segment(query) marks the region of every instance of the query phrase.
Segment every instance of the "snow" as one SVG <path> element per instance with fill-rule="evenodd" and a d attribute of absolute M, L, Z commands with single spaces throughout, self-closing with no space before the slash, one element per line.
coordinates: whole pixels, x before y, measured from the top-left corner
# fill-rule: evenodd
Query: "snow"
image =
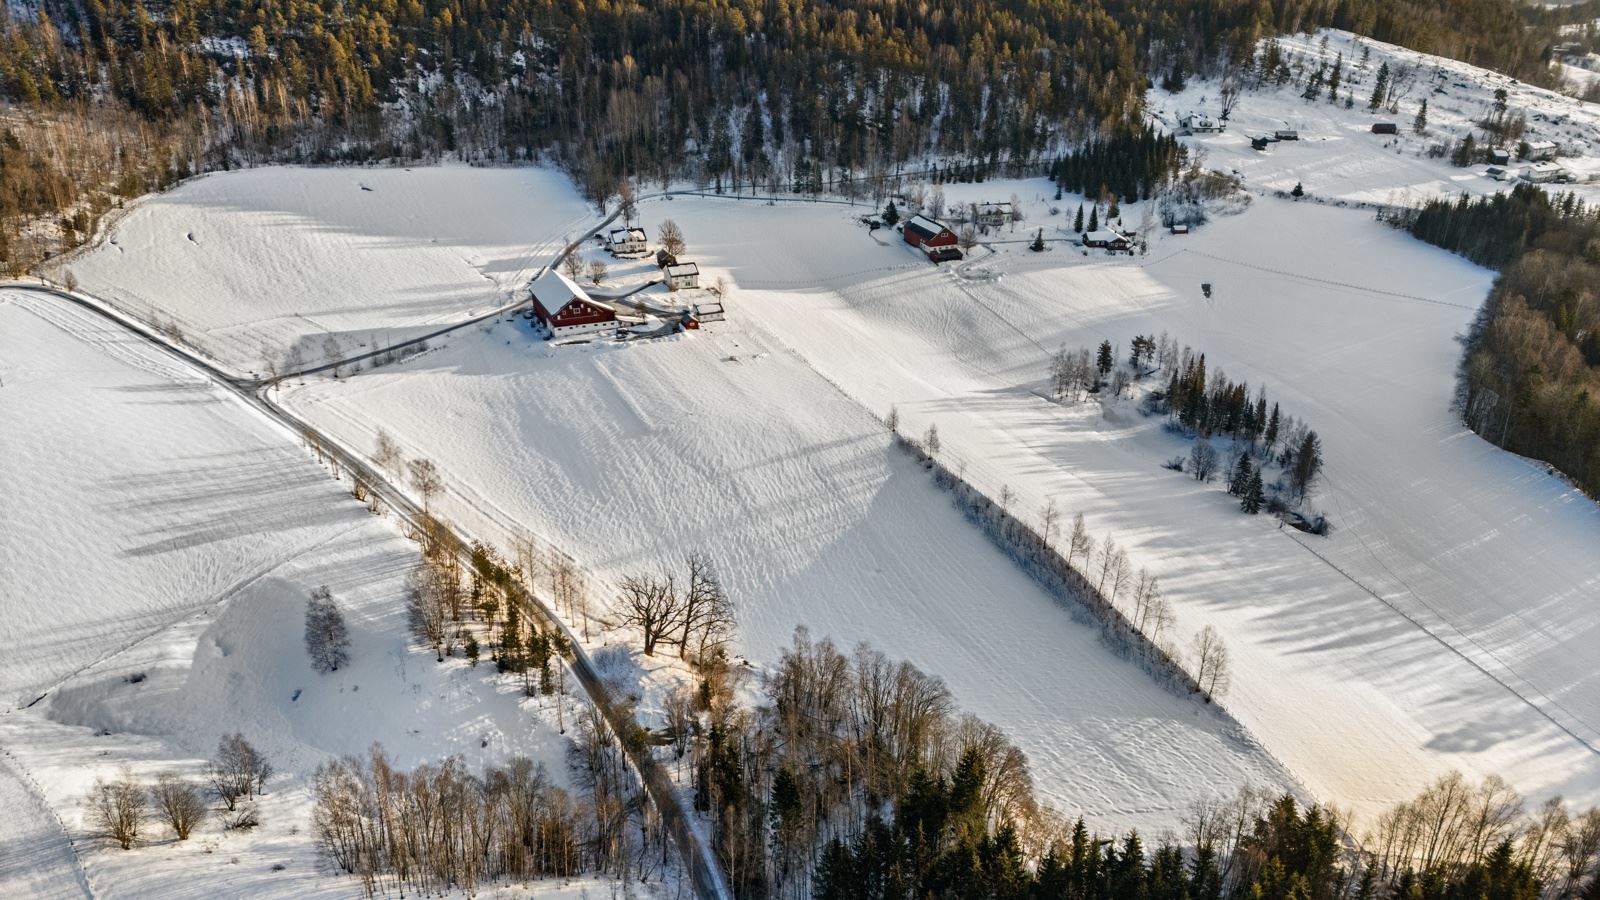
<path fill-rule="evenodd" d="M 1464 430 L 1447 410 L 1460 334 L 1486 291 L 1492 275 L 1348 210 L 1269 199 L 1184 237 L 1159 236 L 1148 258 L 1118 264 L 1064 250 L 1035 255 L 1014 244 L 970 264 L 978 279 L 951 267 L 892 270 L 907 252 L 842 224 L 849 216 L 830 209 L 794 209 L 784 226 L 818 237 L 809 252 L 800 255 L 746 226 L 747 208 L 730 203 L 674 203 L 674 216 L 736 283 L 735 316 L 756 321 L 869 410 L 899 409 L 908 434 L 938 423 L 943 445 L 993 497 L 1007 484 L 1029 510 L 1053 497 L 1066 512 L 1084 511 L 1097 534 L 1110 529 L 1136 562 L 1160 573 L 1186 633 L 1213 623 L 1233 645 L 1236 684 L 1226 706 L 1318 796 L 1373 814 L 1448 769 L 1505 776 L 1526 793 L 1591 804 L 1600 798 L 1600 697 L 1595 651 L 1600 625 L 1591 604 L 1600 584 L 1593 548 L 1600 545 L 1600 510 L 1538 465 L 1503 454 Z M 1334 537 L 1314 540 L 1238 514 L 1223 493 L 1158 468 L 1183 445 L 1130 409 L 1060 408 L 1041 397 L 1049 352 L 1165 330 L 1208 354 L 1211 364 L 1260 385 L 1323 435 L 1329 474 L 1316 502 L 1336 523 Z M 1198 290 L 1203 280 L 1216 285 L 1210 302 Z"/>
<path fill-rule="evenodd" d="M 1475 124 L 1491 114 L 1495 89 L 1506 89 L 1509 114 L 1526 114 L 1526 141 L 1555 141 L 1569 157 L 1560 161 L 1583 180 L 1600 175 L 1600 110 L 1591 104 L 1459 62 L 1423 54 L 1336 30 L 1278 38 L 1286 59 L 1299 59 L 1309 72 L 1343 54 L 1344 80 L 1339 104 L 1304 100 L 1293 81 L 1280 87 L 1272 83 L 1242 94 L 1224 132 L 1182 138 L 1211 168 L 1240 172 L 1255 190 L 1290 191 L 1299 182 L 1313 196 L 1350 203 L 1417 205 L 1440 195 L 1481 194 L 1507 190 L 1508 186 L 1485 176 L 1483 164 L 1461 169 L 1450 164 L 1448 156 L 1428 158 L 1429 147 L 1452 144 L 1474 130 L 1481 145 L 1485 135 Z M 1194 79 L 1177 95 L 1152 89 L 1147 104 L 1149 115 L 1160 126 L 1173 131 L 1181 114 L 1202 109 L 1220 115 L 1219 82 Z M 1379 67 L 1386 62 L 1394 72 L 1404 69 L 1415 72 L 1395 112 L 1367 109 Z M 1299 141 L 1273 143 L 1267 151 L 1252 151 L 1249 138 L 1287 127 L 1298 129 Z M 1411 124 L 1422 99 L 1428 99 L 1428 128 L 1424 135 L 1414 135 Z M 1399 135 L 1375 135 L 1369 129 L 1379 121 L 1399 124 Z M 1576 185 L 1559 189 L 1576 191 L 1591 201 L 1600 197 L 1600 186 Z M 1349 92 L 1354 106 L 1346 110 L 1342 98 Z M 1361 63 L 1363 48 L 1371 48 L 1367 62 Z"/>
<path fill-rule="evenodd" d="M 262 372 L 267 354 L 279 361 L 296 344 L 309 364 L 321 361 L 326 337 L 338 339 L 345 357 L 376 340 L 387 345 L 502 304 L 587 224 L 590 211 L 564 176 L 547 168 L 479 169 L 453 166 L 407 168 L 272 168 L 213 174 L 140 202 L 112 228 L 107 245 L 69 264 L 84 289 L 143 316 L 178 326 L 186 340 L 238 372 Z M 220 255 L 234 261 L 232 266 L 215 265 Z"/>
<path fill-rule="evenodd" d="M 429 356 L 340 382 L 317 381 L 285 392 L 286 402 L 355 448 L 369 448 L 380 424 L 397 434 L 408 456 L 429 456 L 443 467 L 448 495 L 436 507 L 477 534 L 503 535 L 522 527 L 555 540 L 600 579 L 676 565 L 693 549 L 709 553 L 740 608 L 743 653 L 758 663 L 771 662 L 799 624 L 848 648 L 864 640 L 946 678 L 963 707 L 1003 726 L 1029 754 L 1045 796 L 1067 813 L 1083 812 L 1101 827 L 1171 828 L 1189 801 L 1249 784 L 1284 785 L 1288 776 L 1231 724 L 1193 702 L 1170 694 L 1134 665 L 1116 658 L 984 539 L 910 457 L 891 447 L 881 424 L 766 335 L 729 322 L 712 325 L 698 335 L 641 343 L 552 347 L 529 339 L 525 327 L 509 322 L 459 340 Z"/>
<path fill-rule="evenodd" d="M 1303 785 L 1310 795 L 1370 817 L 1447 770 L 1503 775 L 1529 797 L 1600 803 L 1600 621 L 1591 599 L 1600 593 L 1600 511 L 1543 466 L 1502 453 L 1463 429 L 1448 410 L 1460 335 L 1484 297 L 1493 275 L 1375 222 L 1369 206 L 1506 186 L 1426 154 L 1483 115 L 1500 85 L 1528 116 L 1528 139 L 1560 142 L 1568 169 L 1596 172 L 1596 114 L 1571 99 L 1375 42 L 1364 68 L 1352 37 L 1330 32 L 1327 55 L 1344 52 L 1355 108 L 1301 101 L 1293 87 L 1246 93 L 1226 133 L 1183 138 L 1212 167 L 1240 171 L 1253 200 L 1185 236 L 1155 235 L 1149 256 L 1110 258 L 1061 243 L 1075 238 L 1043 180 L 944 185 L 949 206 L 1017 196 L 1024 216 L 959 265 L 932 266 L 893 233 L 859 226 L 864 207 L 680 198 L 639 203 L 646 231 L 667 216 L 681 224 L 707 283 L 726 278 L 728 319 L 691 336 L 551 346 L 512 318 L 453 334 L 428 354 L 353 377 L 288 386 L 284 400 L 356 449 L 369 449 L 379 426 L 442 466 L 448 490 L 440 508 L 469 531 L 500 543 L 529 530 L 579 559 L 601 595 L 617 574 L 672 565 L 690 549 L 710 552 L 742 607 L 742 650 L 759 668 L 800 623 L 847 646 L 863 639 L 946 678 L 963 706 L 1001 725 L 1030 754 L 1044 798 L 1105 828 L 1171 829 L 1189 801 L 1249 784 Z M 248 366 L 262 342 L 320 342 L 320 335 L 453 320 L 499 303 L 567 234 L 589 232 L 572 189 L 548 173 L 450 168 L 411 171 L 274 169 L 209 177 L 135 209 L 118 227 L 116 242 L 73 264 L 85 285 L 171 314 L 212 353 Z M 1328 469 L 1312 503 L 1335 527 L 1318 539 L 1242 514 L 1222 491 L 1159 467 L 1186 445 L 1129 404 L 1058 406 L 1042 396 L 1051 351 L 1165 331 L 1208 355 L 1209 364 L 1268 392 L 1322 434 Z M 894 405 L 908 434 L 937 423 L 948 459 L 993 497 L 1007 487 L 1025 512 L 1052 500 L 1161 576 L 1184 638 L 1213 624 L 1232 646 L 1235 675 L 1225 717 L 1170 694 L 1103 646 L 991 547 L 908 457 L 891 448 L 877 420 Z M 1367 113 L 1361 97 L 1382 60 L 1420 72 L 1400 113 Z M 1151 94 L 1156 120 L 1214 106 L 1215 84 L 1195 83 L 1180 95 Z M 287 257 L 302 260 L 264 316 L 242 290 Z M 274 228 L 284 207 L 309 206 L 312 187 L 336 228 Z M 490 247 L 476 263 L 417 240 L 431 232 L 463 234 L 449 248 Z M 1252 152 L 1247 136 L 1294 126 L 1303 139 Z M 1409 107 L 1433 88 L 1428 136 L 1411 135 Z M 189 221 L 254 241 L 186 241 Z M 653 271 L 644 261 L 610 273 L 618 291 Z M 1323 55 L 1319 35 L 1283 39 L 1289 53 Z M 412 205 L 393 185 L 412 178 L 432 192 Z M 1312 197 L 1300 204 L 1273 196 L 1300 181 Z M 427 220 L 394 235 L 393 210 Z M 1054 242 L 1045 254 L 1024 249 L 1038 228 Z M 634 661 L 624 677 L 653 678 L 658 666 Z M 492 205 L 510 183 L 521 193 L 511 209 Z M 1377 120 L 1399 122 L 1402 135 L 1371 135 Z M 1140 205 L 1125 203 L 1121 225 L 1140 222 Z M 209 289 L 165 271 L 180 263 Z M 410 298 L 403 310 L 383 307 L 397 290 Z"/>
<path fill-rule="evenodd" d="M 415 545 L 352 498 L 286 431 L 185 364 L 82 309 L 28 294 L 0 292 L 0 459 L 0 494 L 7 498 L 7 523 L 0 535 L 0 643 L 12 650 L 0 658 L 0 801 L 9 813 L 0 833 L 0 896 L 348 896 L 357 885 L 326 870 L 312 845 L 310 776 L 319 763 L 381 743 L 402 768 L 459 753 L 473 771 L 520 754 L 545 764 L 558 783 L 566 782 L 566 741 L 555 733 L 555 708 L 458 659 L 440 665 L 413 646 L 404 619 L 405 576 L 419 561 Z M 113 778 L 124 764 L 143 780 L 169 771 L 198 779 L 221 734 L 240 730 L 278 771 L 261 803 L 262 827 L 233 833 L 212 818 L 188 842 L 174 842 L 158 826 L 144 845 L 124 853 L 92 834 L 84 801 L 95 778 Z M 346 614 L 352 642 L 350 665 L 326 676 L 313 672 L 301 641 L 305 598 L 318 585 L 328 586 Z M 571 896 L 608 885 L 590 880 L 533 886 L 540 896 Z"/>

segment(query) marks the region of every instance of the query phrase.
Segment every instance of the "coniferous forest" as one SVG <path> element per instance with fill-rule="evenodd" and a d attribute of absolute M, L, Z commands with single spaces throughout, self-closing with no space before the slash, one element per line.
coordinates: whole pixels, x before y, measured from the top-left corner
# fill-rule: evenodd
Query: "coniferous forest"
<path fill-rule="evenodd" d="M 1246 58 L 1261 36 L 1331 25 L 1481 64 L 1533 81 L 1548 80 L 1550 27 L 1522 28 L 1541 17 L 1501 0 L 1110 0 L 1044 4 L 959 0 L 792 3 L 788 0 L 693 0 L 577 3 L 552 0 L 265 0 L 34 0 L 0 9 L 0 96 L 8 105 L 0 159 L 0 255 L 13 273 L 80 242 L 117 203 L 198 172 L 275 161 L 317 162 L 435 158 L 445 153 L 501 162 L 547 157 L 566 166 L 597 202 L 611 195 L 621 178 L 688 177 L 723 190 L 822 184 L 845 189 L 902 167 L 937 160 L 971 171 L 1032 171 L 1091 140 L 1136 139 L 1144 92 L 1152 77 L 1170 81 Z M 1123 197 L 1144 196 L 1143 171 L 1074 178 L 1092 190 L 1119 178 Z M 1116 144 L 1090 144 L 1080 152 L 1092 155 Z"/>

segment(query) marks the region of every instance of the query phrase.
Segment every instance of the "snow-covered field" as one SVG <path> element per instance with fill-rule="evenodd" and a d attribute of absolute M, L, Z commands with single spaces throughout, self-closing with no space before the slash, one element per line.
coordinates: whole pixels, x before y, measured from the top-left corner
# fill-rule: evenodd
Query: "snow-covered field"
<path fill-rule="evenodd" d="M 475 169 L 453 166 L 406 168 L 281 168 L 225 173 L 200 178 L 141 202 L 114 226 L 105 246 L 68 266 L 84 288 L 148 319 L 176 326 L 187 341 L 236 371 L 265 373 L 267 358 L 281 363 L 294 346 L 308 364 L 322 361 L 329 336 L 339 343 L 344 356 L 428 332 L 473 312 L 496 308 L 587 225 L 592 213 L 563 176 L 548 168 Z M 236 263 L 218 266 L 219 257 Z"/>
<path fill-rule="evenodd" d="M 369 449 L 379 425 L 396 433 L 408 456 L 428 456 L 442 464 L 449 496 L 435 504 L 475 534 L 501 535 L 525 527 L 561 545 L 601 579 L 681 564 L 694 549 L 710 554 L 740 608 L 743 652 L 759 664 L 771 661 L 800 624 L 847 647 L 864 640 L 946 678 L 963 707 L 1003 726 L 1029 754 L 1045 796 L 1066 813 L 1083 813 L 1101 827 L 1172 828 L 1190 800 L 1252 784 L 1283 786 L 1288 776 L 1215 713 L 1165 691 L 1136 666 L 1114 657 L 973 528 L 912 459 L 891 447 L 881 424 L 766 333 L 730 321 L 694 335 L 653 342 L 555 347 L 529 340 L 525 324 L 505 323 L 403 364 L 338 382 L 318 381 L 285 392 L 286 403 L 353 447 Z"/>
<path fill-rule="evenodd" d="M 1584 804 L 1600 799 L 1599 623 L 1591 603 L 1600 589 L 1600 514 L 1595 505 L 1538 466 L 1496 451 L 1454 422 L 1447 406 L 1459 335 L 1488 286 L 1490 274 L 1389 230 L 1361 212 L 1268 199 L 1187 237 L 1164 237 L 1144 260 L 1109 262 L 1062 248 L 1037 256 L 1012 243 L 959 277 L 952 266 L 894 271 L 907 249 L 845 226 L 848 214 L 821 208 L 785 210 L 788 225 L 814 241 L 803 255 L 747 226 L 750 209 L 725 202 L 675 202 L 672 213 L 739 285 L 733 315 L 759 324 L 871 411 L 897 405 L 912 434 L 936 422 L 945 446 L 992 495 L 1008 484 L 1027 510 L 1054 498 L 1067 512 L 1083 510 L 1097 533 L 1110 529 L 1138 564 L 1161 572 L 1185 633 L 1213 623 L 1233 641 L 1236 683 L 1226 705 L 1318 795 L 1371 813 L 1446 769 L 1503 774 L 1531 796 L 1559 793 Z M 1129 337 L 1169 331 L 1232 374 L 1259 385 L 1322 433 L 1329 463 L 1318 501 L 1339 529 L 1330 539 L 1308 538 L 1238 514 L 1226 495 L 1158 467 L 1184 448 L 1152 421 L 1124 408 L 1102 418 L 1089 406 L 1063 409 L 1042 398 L 1048 352 L 1110 339 L 1125 353 Z M 999 184 L 953 188 L 952 199 L 1023 195 L 1038 191 Z M 1209 303 L 1198 288 L 1203 280 L 1216 285 Z"/>
<path fill-rule="evenodd" d="M 1425 153 L 1486 113 L 1500 85 L 1528 119 L 1528 139 L 1554 139 L 1575 155 L 1600 147 L 1596 115 L 1572 100 L 1370 41 L 1368 59 L 1344 34 L 1282 40 L 1301 59 L 1343 54 L 1354 107 L 1302 101 L 1291 86 L 1244 94 L 1227 134 L 1186 139 L 1213 167 L 1241 171 L 1254 202 L 1186 237 L 1160 235 L 1147 257 L 1107 260 L 1056 243 L 1043 255 L 1023 249 L 1035 227 L 1058 239 L 1078 198 L 1050 201 L 1045 181 L 945 186 L 950 203 L 1021 198 L 1028 218 L 967 264 L 930 267 L 889 231 L 868 234 L 849 207 L 682 198 L 640 204 L 645 227 L 675 218 L 707 282 L 727 276 L 729 320 L 695 334 L 644 343 L 553 346 L 536 341 L 520 318 L 467 329 L 403 364 L 286 387 L 283 400 L 357 449 L 368 451 L 380 426 L 445 470 L 442 510 L 472 532 L 501 542 L 527 529 L 574 555 L 596 580 L 675 564 L 689 550 L 710 552 L 742 607 L 743 651 L 759 666 L 802 624 L 845 645 L 864 639 L 947 678 L 962 705 L 1003 726 L 1031 756 L 1044 797 L 1105 827 L 1171 828 L 1188 801 L 1250 783 L 1303 784 L 1314 797 L 1371 815 L 1449 769 L 1504 776 L 1527 795 L 1600 803 L 1600 561 L 1600 510 L 1541 466 L 1501 453 L 1461 428 L 1447 409 L 1461 334 L 1493 275 L 1376 223 L 1369 211 L 1272 198 L 1300 181 L 1318 199 L 1385 204 L 1505 186 Z M 241 370 L 258 366 L 261 345 L 299 341 L 313 354 L 330 331 L 358 343 L 497 305 L 568 235 L 588 227 L 573 189 L 550 172 L 445 169 L 270 170 L 210 176 L 133 210 L 108 244 L 72 265 L 85 286 L 179 323 L 189 338 Z M 1166 331 L 1207 354 L 1209 364 L 1268 392 L 1322 434 L 1328 468 L 1313 502 L 1336 529 L 1316 539 L 1240 514 L 1222 491 L 1159 467 L 1186 447 L 1130 404 L 1059 406 L 1042 397 L 1050 352 Z M 1163 690 L 1105 649 L 983 540 L 911 460 L 891 448 L 877 420 L 894 405 L 910 433 L 938 424 L 946 454 L 991 496 L 1008 487 L 1024 511 L 1053 500 L 1162 577 L 1183 637 L 1214 624 L 1232 644 L 1235 680 L 1225 705 L 1246 729 Z M 1417 70 L 1399 114 L 1366 112 L 1364 98 L 1380 61 Z M 1151 94 L 1159 121 L 1215 104 L 1216 84 L 1194 83 L 1182 95 Z M 1289 125 L 1303 137 L 1256 154 L 1247 135 Z M 1429 97 L 1429 134 L 1410 134 L 1411 106 Z M 1400 136 L 1370 135 L 1377 120 L 1399 121 Z M 1563 163 L 1585 175 L 1600 162 L 1581 156 Z M 252 288 L 281 285 L 258 310 Z"/>
<path fill-rule="evenodd" d="M 1191 148 L 1203 150 L 1207 167 L 1241 172 L 1254 189 L 1289 191 L 1298 183 L 1314 196 L 1350 202 L 1415 205 L 1441 195 L 1494 193 L 1508 187 L 1484 175 L 1486 165 L 1457 168 L 1447 158 L 1430 158 L 1431 146 L 1449 146 L 1474 131 L 1482 147 L 1485 132 L 1476 124 L 1492 114 L 1496 89 L 1507 90 L 1507 115 L 1526 117 L 1526 141 L 1553 141 L 1562 149 L 1558 162 L 1583 180 L 1600 176 L 1600 108 L 1475 67 L 1330 29 L 1314 34 L 1279 38 L 1285 58 L 1309 74 L 1323 61 L 1330 67 L 1343 54 L 1343 82 L 1338 103 L 1302 98 L 1303 86 L 1271 84 L 1242 93 L 1224 132 L 1185 139 Z M 1220 82 L 1196 79 L 1176 95 L 1153 89 L 1148 96 L 1149 115 L 1163 128 L 1173 129 L 1183 114 L 1196 111 L 1221 116 Z M 1380 66 L 1387 63 L 1395 74 L 1407 73 L 1397 101 L 1398 112 L 1367 109 Z M 1287 128 L 1297 129 L 1301 139 L 1271 144 L 1267 151 L 1253 151 L 1249 138 Z M 1413 121 L 1423 98 L 1428 101 L 1427 129 L 1421 136 L 1413 132 Z M 1590 200 L 1600 196 L 1600 186 L 1556 185 L 1552 190 L 1574 190 Z M 1371 134 L 1373 123 L 1396 123 L 1398 135 Z M 1347 109 L 1343 100 L 1348 93 L 1354 105 Z"/>
<path fill-rule="evenodd" d="M 459 753 L 473 769 L 517 755 L 533 757 L 564 781 L 564 741 L 545 720 L 556 714 L 459 660 L 441 666 L 413 648 L 404 620 L 405 575 L 417 560 L 415 546 L 349 496 L 287 433 L 189 367 L 83 310 L 0 290 L 0 491 L 7 516 L 0 540 L 0 796 L 0 896 L 210 897 L 247 895 L 349 896 L 358 885 L 327 872 L 311 845 L 309 775 L 320 762 L 381 742 L 402 767 Z M 214 819 L 181 844 L 154 827 L 151 842 L 125 853 L 92 834 L 83 803 L 92 782 L 128 766 L 143 780 L 168 771 L 198 780 L 222 733 L 241 731 L 279 771 L 262 802 L 262 827 L 228 832 Z M 335 674 L 316 675 L 301 644 L 305 598 L 316 586 L 327 585 L 348 615 L 353 663 Z M 574 897 L 581 886 L 549 886 Z"/>

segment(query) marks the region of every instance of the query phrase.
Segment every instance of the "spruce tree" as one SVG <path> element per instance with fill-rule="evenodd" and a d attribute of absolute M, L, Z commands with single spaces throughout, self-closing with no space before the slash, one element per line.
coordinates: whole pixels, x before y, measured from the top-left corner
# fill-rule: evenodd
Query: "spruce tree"
<path fill-rule="evenodd" d="M 1078 206 L 1074 224 L 1074 231 L 1080 234 L 1084 232 L 1085 226 L 1084 212 L 1082 202 Z"/>
<path fill-rule="evenodd" d="M 1369 110 L 1378 110 L 1386 100 L 1390 76 L 1388 64 L 1384 62 L 1380 67 L 1373 92 L 1369 101 Z"/>
<path fill-rule="evenodd" d="M 1109 340 L 1105 340 L 1099 347 L 1097 357 L 1097 368 L 1102 378 L 1109 374 L 1114 365 L 1115 359 L 1114 348 Z"/>
<path fill-rule="evenodd" d="M 1228 493 L 1237 496 L 1245 496 L 1253 469 L 1250 460 L 1250 456 L 1246 453 L 1241 453 L 1235 466 L 1229 482 Z"/>
<path fill-rule="evenodd" d="M 888 226 L 892 227 L 899 221 L 900 217 L 895 202 L 891 198 L 888 202 L 882 215 L 883 222 Z"/>
<path fill-rule="evenodd" d="M 1045 249 L 1045 243 L 1042 236 L 1042 227 L 1037 232 L 1034 240 L 1030 245 L 1030 249 L 1034 252 L 1043 252 Z"/>
<path fill-rule="evenodd" d="M 1265 502 L 1263 481 L 1260 469 L 1258 468 L 1253 470 L 1245 486 L 1241 499 L 1241 510 L 1252 515 L 1258 514 L 1263 507 Z"/>
<path fill-rule="evenodd" d="M 1427 129 L 1428 101 L 1425 97 L 1421 103 L 1413 122 L 1413 132 L 1421 136 Z"/>
<path fill-rule="evenodd" d="M 1303 499 L 1313 484 L 1322 466 L 1320 440 L 1315 432 L 1308 429 L 1296 453 L 1291 474 L 1291 484 L 1297 497 Z"/>
<path fill-rule="evenodd" d="M 1091 232 L 1099 231 L 1098 204 L 1091 210 L 1090 219 L 1086 229 Z"/>

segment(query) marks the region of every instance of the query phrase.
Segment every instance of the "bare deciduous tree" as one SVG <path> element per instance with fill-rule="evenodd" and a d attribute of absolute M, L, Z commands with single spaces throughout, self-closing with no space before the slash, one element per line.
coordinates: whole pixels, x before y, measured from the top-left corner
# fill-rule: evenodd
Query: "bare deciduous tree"
<path fill-rule="evenodd" d="M 343 614 L 327 586 L 322 586 L 312 592 L 307 603 L 305 622 L 305 644 L 314 669 L 321 673 L 336 671 L 348 662 L 350 641 Z"/>
<path fill-rule="evenodd" d="M 582 256 L 575 251 L 566 255 L 562 261 L 563 270 L 568 277 L 575 281 L 582 277 L 584 272 L 584 262 Z"/>
<path fill-rule="evenodd" d="M 399 481 L 405 473 L 405 461 L 400 447 L 391 434 L 385 429 L 380 428 L 377 434 L 373 462 L 381 470 L 388 475 L 391 481 Z"/>
<path fill-rule="evenodd" d="M 255 796 L 263 790 L 265 782 L 273 772 L 270 762 L 245 740 L 241 733 L 225 734 L 220 740 L 217 752 L 208 765 L 207 775 L 210 785 L 228 811 L 235 811 L 241 799 Z"/>
<path fill-rule="evenodd" d="M 195 828 L 204 820 L 207 810 L 199 789 L 190 781 L 169 773 L 161 775 L 150 792 L 151 804 L 157 814 L 173 831 L 178 841 L 187 840 Z"/>
<path fill-rule="evenodd" d="M 1225 695 L 1230 683 L 1230 660 L 1228 648 L 1220 635 L 1213 626 L 1207 625 L 1194 637 L 1192 651 L 1195 668 L 1195 680 L 1208 697 L 1217 698 Z"/>
<path fill-rule="evenodd" d="M 1042 509 L 1040 515 L 1043 541 L 1047 549 L 1051 548 L 1053 536 L 1059 521 L 1060 512 L 1052 497 L 1046 503 Z"/>
<path fill-rule="evenodd" d="M 129 850 L 138 839 L 145 821 L 145 792 L 128 769 L 123 769 L 115 781 L 96 780 L 89 799 L 89 821 L 95 829 L 115 841 L 122 850 Z"/>
<path fill-rule="evenodd" d="M 442 478 L 436 465 L 431 459 L 419 458 L 409 461 L 408 466 L 411 485 L 422 498 L 425 512 L 431 510 L 431 501 L 442 489 Z"/>
<path fill-rule="evenodd" d="M 732 603 L 722 586 L 709 557 L 699 552 L 692 552 L 688 558 L 688 572 L 687 587 L 683 597 L 681 656 L 687 656 L 689 645 L 695 643 L 697 659 L 704 659 L 707 655 L 718 651 L 732 636 L 736 620 Z"/>
<path fill-rule="evenodd" d="M 608 268 L 605 262 L 599 259 L 594 259 L 589 262 L 587 269 L 587 274 L 592 284 L 599 287 L 606 279 L 608 275 Z"/>
<path fill-rule="evenodd" d="M 1074 558 L 1082 554 L 1086 564 L 1092 551 L 1093 540 L 1087 530 L 1083 514 L 1079 512 L 1074 515 L 1071 531 L 1069 535 L 1069 550 L 1067 562 L 1070 567 Z"/>
<path fill-rule="evenodd" d="M 673 219 L 664 219 L 659 228 L 658 239 L 661 247 L 674 257 L 681 255 L 686 251 L 686 245 L 683 233 L 681 229 Z"/>
<path fill-rule="evenodd" d="M 670 640 L 670 634 L 676 631 L 681 623 L 683 608 L 683 600 L 670 576 L 666 577 L 632 575 L 624 577 L 621 584 L 624 623 L 639 627 L 643 636 L 643 651 L 646 656 L 653 655 L 657 644 L 664 639 Z"/>

